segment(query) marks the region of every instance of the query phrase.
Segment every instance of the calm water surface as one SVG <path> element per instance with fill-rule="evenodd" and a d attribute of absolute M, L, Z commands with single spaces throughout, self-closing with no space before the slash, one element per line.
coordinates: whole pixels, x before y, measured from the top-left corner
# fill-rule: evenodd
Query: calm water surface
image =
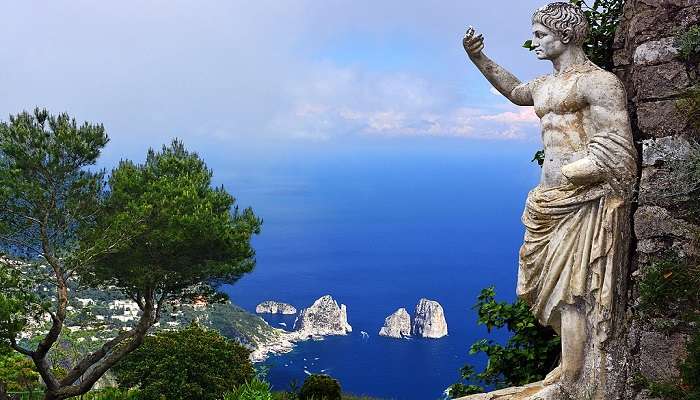
<path fill-rule="evenodd" d="M 286 390 L 293 379 L 302 382 L 307 372 L 325 372 L 340 380 L 344 391 L 390 399 L 436 399 L 459 377 L 459 368 L 468 361 L 482 367 L 484 358 L 467 355 L 470 344 L 486 335 L 485 329 L 476 325 L 476 314 L 471 308 L 481 288 L 495 284 L 500 298 L 512 301 L 516 277 L 517 253 L 524 232 L 519 220 L 527 191 L 535 185 L 540 168 L 528 161 L 536 148 L 531 144 L 494 144 L 477 148 L 464 144 L 438 146 L 368 147 L 292 154 L 277 162 L 269 162 L 257 170 L 219 160 L 214 168 L 217 180 L 238 197 L 241 206 L 251 205 L 264 220 L 263 233 L 254 239 L 258 262 L 255 271 L 226 289 L 235 303 L 253 312 L 257 303 L 271 299 L 290 303 L 299 308 L 308 307 L 315 299 L 328 293 L 347 306 L 353 334 L 300 343 L 292 353 L 272 357 L 265 362 L 270 368 L 268 378 L 276 390 Z M 450 336 L 439 340 L 421 339 L 397 340 L 377 336 L 385 317 L 400 307 L 408 308 L 410 314 L 421 297 L 439 301 L 445 310 Z M 295 317 L 265 316 L 273 326 L 291 328 Z"/>

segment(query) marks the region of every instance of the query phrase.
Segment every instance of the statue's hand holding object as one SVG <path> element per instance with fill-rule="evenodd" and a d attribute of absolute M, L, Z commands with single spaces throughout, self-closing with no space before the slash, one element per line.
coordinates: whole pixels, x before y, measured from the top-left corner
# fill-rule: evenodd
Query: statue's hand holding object
<path fill-rule="evenodd" d="M 483 34 L 480 33 L 477 35 L 473 27 L 470 26 L 467 30 L 464 36 L 463 41 L 463 46 L 469 57 L 474 58 L 481 56 L 481 53 L 484 47 Z"/>

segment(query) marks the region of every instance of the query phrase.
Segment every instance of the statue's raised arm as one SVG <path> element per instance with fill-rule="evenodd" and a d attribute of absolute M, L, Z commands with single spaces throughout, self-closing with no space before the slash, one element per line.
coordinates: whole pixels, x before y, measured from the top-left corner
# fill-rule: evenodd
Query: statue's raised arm
<path fill-rule="evenodd" d="M 529 86 L 523 83 L 514 75 L 490 59 L 483 53 L 484 43 L 483 34 L 477 34 L 473 27 L 470 26 L 465 33 L 463 40 L 463 46 L 470 59 L 477 67 L 491 84 L 503 95 L 516 105 L 527 106 L 533 106 L 533 101 Z"/>

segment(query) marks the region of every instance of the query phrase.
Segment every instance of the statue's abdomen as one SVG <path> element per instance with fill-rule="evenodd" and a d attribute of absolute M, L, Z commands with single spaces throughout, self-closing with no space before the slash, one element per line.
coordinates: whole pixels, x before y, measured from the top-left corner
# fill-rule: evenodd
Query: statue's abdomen
<path fill-rule="evenodd" d="M 545 154 L 545 159 L 542 170 L 540 185 L 549 188 L 563 185 L 567 182 L 561 173 L 561 167 L 587 156 L 588 136 L 585 131 L 581 111 L 570 113 L 561 114 L 554 112 L 550 112 L 542 116 L 542 137 Z"/>

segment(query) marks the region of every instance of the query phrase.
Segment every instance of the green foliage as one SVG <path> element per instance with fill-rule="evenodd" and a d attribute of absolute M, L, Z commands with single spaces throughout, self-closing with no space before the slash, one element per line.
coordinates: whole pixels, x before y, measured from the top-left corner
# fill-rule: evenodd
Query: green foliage
<path fill-rule="evenodd" d="M 121 388 L 139 387 L 139 398 L 145 400 L 156 400 L 164 396 L 170 400 L 199 399 L 217 399 L 254 377 L 254 370 L 249 360 L 249 350 L 236 342 L 222 336 L 216 332 L 204 329 L 195 324 L 179 331 L 161 332 L 146 338 L 143 345 L 124 359 L 113 369 Z"/>
<path fill-rule="evenodd" d="M 496 388 L 521 385 L 543 379 L 545 375 L 555 367 L 560 353 L 560 339 L 551 329 L 541 326 L 536 320 L 525 303 L 519 300 L 513 303 L 495 301 L 496 292 L 493 286 L 482 290 L 475 306 L 478 312 L 478 324 L 486 326 L 489 332 L 496 328 L 506 328 L 512 335 L 504 346 L 491 340 L 483 339 L 476 342 L 470 347 L 470 354 L 484 352 L 490 359 L 484 371 L 477 374 L 472 366 L 467 365 L 461 369 L 462 381 L 450 386 L 450 396 L 454 398 L 466 394 L 477 393 L 484 390 L 483 384 L 496 387 Z"/>
<path fill-rule="evenodd" d="M 696 332 L 691 339 L 687 349 L 688 355 L 687 359 L 681 364 L 681 372 L 683 383 L 687 386 L 688 400 L 700 400 L 700 332 Z"/>
<path fill-rule="evenodd" d="M 5 347 L 9 347 L 10 341 L 16 337 L 25 327 L 29 318 L 37 316 L 47 305 L 41 303 L 38 296 L 33 291 L 33 283 L 14 262 L 7 258 L 0 258 L 0 348 Z"/>
<path fill-rule="evenodd" d="M 624 0 L 582 0 L 568 0 L 573 4 L 581 8 L 585 14 L 591 28 L 590 33 L 583 46 L 585 52 L 589 59 L 602 68 L 610 71 L 613 67 L 613 48 L 615 32 L 622 17 L 622 13 L 624 4 Z"/>
<path fill-rule="evenodd" d="M 73 399 L 86 400 L 140 400 L 138 390 L 123 390 L 123 389 L 107 387 L 102 389 L 91 391 Z M 43 394 L 41 392 L 33 391 L 13 391 L 9 393 L 11 399 L 24 400 L 40 400 L 44 398 Z"/>
<path fill-rule="evenodd" d="M 67 321 L 67 307 L 77 291 L 74 285 L 103 288 L 111 284 L 137 303 L 142 312 L 139 322 L 130 333 L 116 337 L 137 346 L 168 301 L 203 297 L 212 301 L 221 299 L 214 289 L 222 282 L 231 283 L 254 267 L 254 252 L 250 244 L 251 236 L 259 232 L 261 221 L 248 209 L 238 212 L 233 197 L 222 188 L 211 188 L 212 173 L 197 155 L 186 150 L 181 142 L 175 141 L 160 152 L 150 151 L 144 164 L 122 161 L 105 183 L 105 172 L 91 170 L 108 139 L 102 126 L 86 123 L 79 125 L 66 114 L 52 116 L 45 110 L 36 109 L 33 113 L 24 112 L 10 118 L 9 123 L 0 123 L 0 252 L 14 258 L 41 260 L 50 276 L 49 299 L 31 298 L 32 282 L 24 282 L 20 272 L 14 271 L 4 257 L 0 266 L 0 348 L 18 347 L 12 342 L 34 312 L 52 311 L 51 326 L 34 353 L 36 367 L 49 379 L 71 376 L 66 382 L 58 382 L 52 396 L 56 397 L 79 376 L 87 383 L 94 383 L 106 368 L 133 348 L 116 346 L 121 352 L 107 351 L 108 356 L 85 359 L 86 363 L 78 363 L 78 357 L 63 357 L 57 347 L 58 334 Z M 72 394 L 89 389 L 89 384 L 71 387 Z M 47 356 L 60 358 L 58 362 L 45 362 Z M 86 323 L 88 313 L 76 316 Z M 20 349 L 28 355 L 32 349 Z"/>
<path fill-rule="evenodd" d="M 239 386 L 236 390 L 231 393 L 226 394 L 223 398 L 225 400 L 272 400 L 273 398 L 270 385 L 266 382 L 257 378 L 255 378 Z"/>
<path fill-rule="evenodd" d="M 541 167 L 543 166 L 545 159 L 545 153 L 543 149 L 541 150 L 536 151 L 531 162 L 537 162 L 537 164 Z"/>
<path fill-rule="evenodd" d="M 7 391 L 14 392 L 39 390 L 41 386 L 40 376 L 34 367 L 33 362 L 27 357 L 14 353 L 0 354 L 0 384 L 4 384 Z"/>
<path fill-rule="evenodd" d="M 680 112 L 687 116 L 690 123 L 694 128 L 700 130 L 700 85 L 695 85 L 683 93 L 676 101 L 676 106 Z"/>
<path fill-rule="evenodd" d="M 79 229 L 94 222 L 93 216 L 97 210 L 103 182 L 102 173 L 88 171 L 84 167 L 94 164 L 101 150 L 108 141 L 102 126 L 85 123 L 80 126 L 66 114 L 55 116 L 37 108 L 33 113 L 23 112 L 10 118 L 10 123 L 0 123 L 0 249 L 11 255 L 33 258 L 41 255 L 67 258 L 77 239 L 76 235 Z"/>
<path fill-rule="evenodd" d="M 113 284 L 131 294 L 157 289 L 164 296 L 177 299 L 215 296 L 211 283 L 232 282 L 253 269 L 255 253 L 250 245 L 251 236 L 259 232 L 261 222 L 249 208 L 239 212 L 234 198 L 221 187 L 211 188 L 212 173 L 196 153 L 188 152 L 180 141 L 175 140 L 159 152 L 150 149 L 143 165 L 124 160 L 112 172 L 108 182 L 110 190 L 105 203 L 105 210 L 98 218 L 99 229 L 85 233 L 86 246 L 101 248 L 100 257 L 95 258 L 88 273 L 84 277 L 96 285 Z"/>
<path fill-rule="evenodd" d="M 662 317 L 666 319 L 671 318 L 681 318 L 687 320 L 697 319 L 700 312 L 700 265 L 697 265 L 674 254 L 667 254 L 654 262 L 646 270 L 639 283 L 639 301 L 637 308 L 641 316 L 645 318 Z"/>
<path fill-rule="evenodd" d="M 295 392 L 273 392 L 272 395 L 273 400 L 297 400 L 298 396 L 293 393 Z M 342 393 L 341 398 L 343 400 L 382 400 L 377 398 L 369 396 L 361 395 L 357 395 L 345 393 Z"/>
<path fill-rule="evenodd" d="M 138 390 L 127 390 L 116 388 L 105 388 L 97 391 L 90 392 L 85 395 L 81 396 L 81 400 L 138 400 L 140 399 Z"/>
<path fill-rule="evenodd" d="M 279 333 L 258 316 L 249 313 L 245 310 L 233 304 L 210 304 L 203 310 L 189 310 L 186 308 L 180 308 L 184 315 L 181 318 L 182 323 L 187 323 L 191 320 L 199 319 L 203 325 L 217 330 L 224 336 L 235 339 L 240 342 L 246 344 L 264 343 L 274 339 Z"/>
<path fill-rule="evenodd" d="M 299 392 L 299 400 L 341 400 L 341 388 L 339 382 L 328 375 L 318 374 L 314 374 L 307 377 L 302 386 Z"/>
<path fill-rule="evenodd" d="M 678 34 L 675 38 L 675 43 L 674 43 L 678 50 L 678 54 L 681 59 L 688 62 L 695 62 L 700 60 L 700 25 L 696 25 L 691 27 L 687 30 Z"/>

